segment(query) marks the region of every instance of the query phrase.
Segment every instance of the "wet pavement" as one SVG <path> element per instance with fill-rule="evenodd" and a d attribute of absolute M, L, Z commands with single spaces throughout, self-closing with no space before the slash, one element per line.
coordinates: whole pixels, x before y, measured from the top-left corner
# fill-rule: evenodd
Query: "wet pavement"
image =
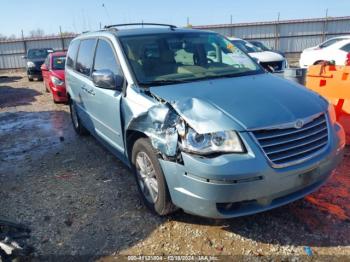
<path fill-rule="evenodd" d="M 206 219 L 185 214 L 180 211 L 168 217 L 160 218 L 151 213 L 140 203 L 134 178 L 128 168 L 106 150 L 91 136 L 81 137 L 76 136 L 71 126 L 68 107 L 63 104 L 54 104 L 50 94 L 45 92 L 42 82 L 28 82 L 22 72 L 8 72 L 6 78 L 3 71 L 0 75 L 0 218 L 28 225 L 32 230 L 31 238 L 27 241 L 35 247 L 35 256 L 58 256 L 67 255 L 82 256 L 87 255 L 96 258 L 112 258 L 117 255 L 232 255 L 263 258 L 273 256 L 306 256 L 305 246 L 312 249 L 312 258 L 323 259 L 330 259 L 335 256 L 350 256 L 350 150 L 347 148 L 344 160 L 330 180 L 318 191 L 302 200 L 274 210 L 246 217 L 227 220 Z"/>

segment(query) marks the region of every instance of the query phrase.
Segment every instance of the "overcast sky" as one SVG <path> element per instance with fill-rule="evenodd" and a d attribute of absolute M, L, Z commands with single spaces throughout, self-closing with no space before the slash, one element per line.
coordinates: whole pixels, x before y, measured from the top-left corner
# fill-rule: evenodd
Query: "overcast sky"
<path fill-rule="evenodd" d="M 100 24 L 139 22 L 143 21 L 148 22 L 168 23 L 180 26 L 186 25 L 187 16 L 191 24 L 196 25 L 229 23 L 231 14 L 234 22 L 247 22 L 276 20 L 280 11 L 281 20 L 286 19 L 311 18 L 324 17 L 327 9 L 329 16 L 345 16 L 350 15 L 350 0 L 294 0 L 290 1 L 276 0 L 244 0 L 174 0 L 170 1 L 162 0 L 83 0 L 60 0 L 56 1 L 30 0 L 2 0 L 0 6 L 0 34 L 19 36 L 22 28 L 26 36 L 33 29 L 41 28 L 47 33 L 57 33 L 61 24 L 63 31 L 79 32 L 98 29 Z"/>

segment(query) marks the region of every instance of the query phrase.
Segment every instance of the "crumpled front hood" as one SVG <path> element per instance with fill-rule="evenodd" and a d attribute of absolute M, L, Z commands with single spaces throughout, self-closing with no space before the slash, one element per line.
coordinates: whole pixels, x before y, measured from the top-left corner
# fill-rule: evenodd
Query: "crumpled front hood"
<path fill-rule="evenodd" d="M 319 97 L 318 95 L 299 85 L 271 74 L 261 74 L 259 75 L 203 81 L 173 85 L 151 87 L 150 92 L 156 96 L 170 103 L 180 116 L 184 118 L 187 123 L 199 133 L 207 133 L 234 129 L 238 131 L 261 128 L 288 123 L 314 115 L 327 109 L 327 102 Z"/>
<path fill-rule="evenodd" d="M 250 56 L 255 58 L 259 60 L 259 62 L 268 62 L 283 61 L 284 59 L 284 57 L 276 52 L 265 51 L 263 52 L 259 52 L 249 53 Z"/>

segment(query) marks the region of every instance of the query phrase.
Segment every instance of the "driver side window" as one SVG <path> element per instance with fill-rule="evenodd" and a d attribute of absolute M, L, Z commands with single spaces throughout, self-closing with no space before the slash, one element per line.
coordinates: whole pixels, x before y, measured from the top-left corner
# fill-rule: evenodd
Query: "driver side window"
<path fill-rule="evenodd" d="M 119 63 L 116 58 L 116 55 L 111 44 L 107 41 L 99 38 L 96 50 L 94 65 L 93 71 L 104 70 L 108 70 L 112 71 L 115 75 L 122 75 L 122 72 L 121 67 Z"/>

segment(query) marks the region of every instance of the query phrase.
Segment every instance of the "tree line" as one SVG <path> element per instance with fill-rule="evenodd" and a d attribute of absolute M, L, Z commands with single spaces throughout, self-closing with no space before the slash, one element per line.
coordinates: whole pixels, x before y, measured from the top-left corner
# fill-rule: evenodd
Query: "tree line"
<path fill-rule="evenodd" d="M 59 32 L 55 34 L 46 34 L 43 29 L 39 28 L 36 29 L 28 31 L 30 32 L 26 35 L 23 36 L 26 37 L 39 37 L 54 36 L 58 36 L 63 35 L 61 36 L 66 36 L 71 35 L 76 33 L 73 32 L 65 31 L 61 33 Z M 11 40 L 20 39 L 22 38 L 21 34 L 20 36 L 18 36 L 14 34 L 8 35 L 9 36 L 0 33 L 0 40 Z"/>

